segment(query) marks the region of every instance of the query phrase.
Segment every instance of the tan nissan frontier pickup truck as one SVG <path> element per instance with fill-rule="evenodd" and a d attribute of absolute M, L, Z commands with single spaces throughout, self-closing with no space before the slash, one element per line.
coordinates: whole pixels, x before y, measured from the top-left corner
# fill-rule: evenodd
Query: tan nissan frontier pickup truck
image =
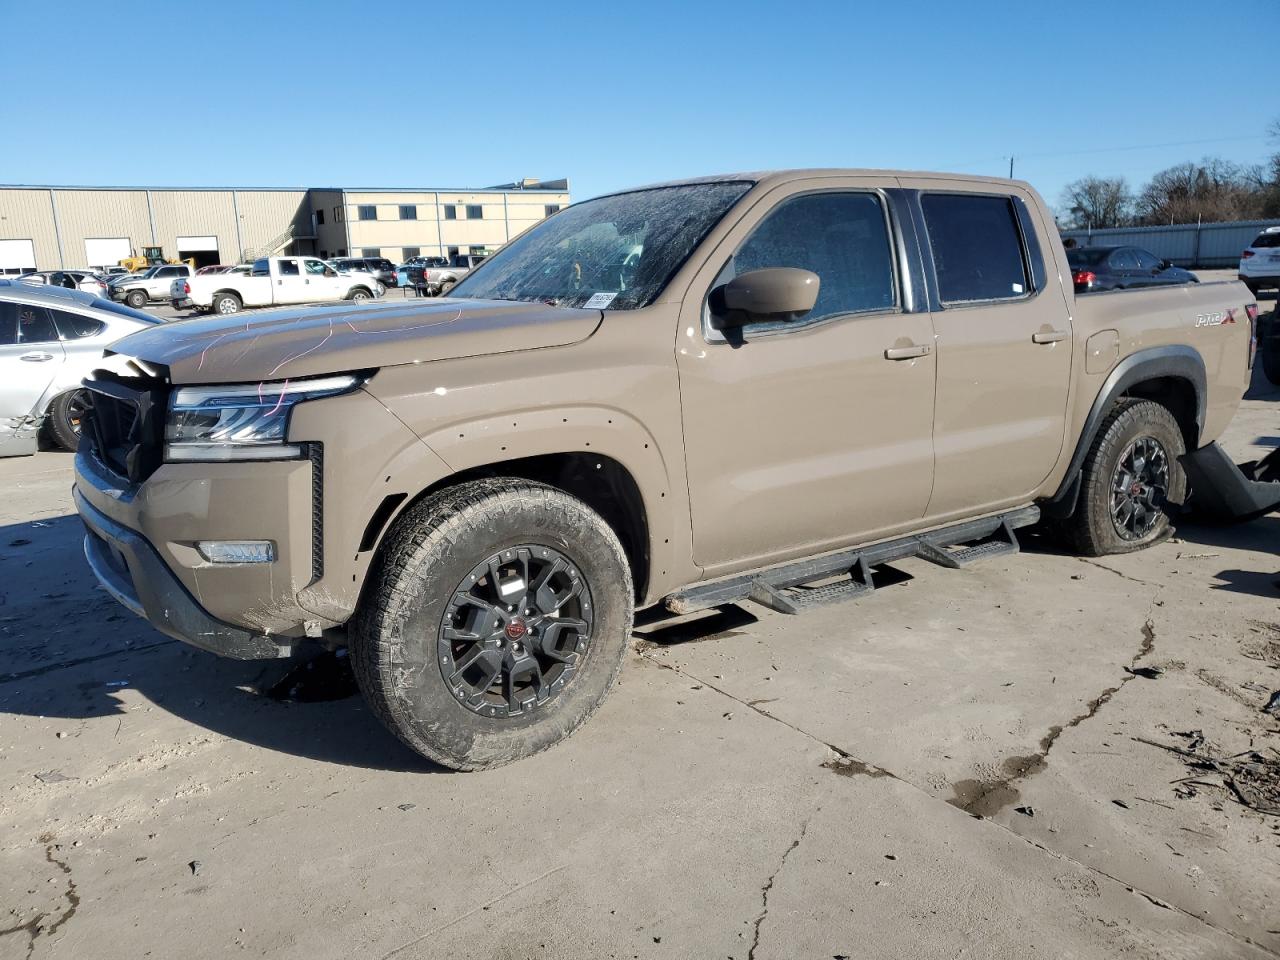
<path fill-rule="evenodd" d="M 626 191 L 574 204 L 516 238 L 436 301 L 283 310 L 246 317 L 212 316 L 136 333 L 114 345 L 108 371 L 87 380 L 91 409 L 76 460 L 75 501 L 86 526 L 85 554 L 105 589 L 164 633 L 231 658 L 283 657 L 309 642 L 348 646 L 361 690 L 388 728 L 419 753 L 454 769 L 484 769 L 535 753 L 569 736 L 601 703 L 621 669 L 635 608 L 662 604 L 678 614 L 749 599 L 790 614 L 871 590 L 873 566 L 910 555 L 953 567 L 1016 548 L 1015 530 L 1046 516 L 1086 555 L 1138 550 L 1169 535 L 1171 510 L 1187 498 L 1186 456 L 1221 457 L 1215 441 L 1234 414 L 1250 374 L 1255 306 L 1244 284 L 1227 282 L 1077 296 L 1051 213 L 1023 182 L 948 175 L 831 169 L 711 177 Z"/>

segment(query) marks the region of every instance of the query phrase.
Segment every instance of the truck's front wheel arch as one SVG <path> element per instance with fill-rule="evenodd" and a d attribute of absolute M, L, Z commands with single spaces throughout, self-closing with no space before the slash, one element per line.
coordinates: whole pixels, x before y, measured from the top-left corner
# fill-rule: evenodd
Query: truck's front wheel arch
<path fill-rule="evenodd" d="M 640 603 L 648 588 L 651 559 L 649 518 L 637 481 L 624 465 L 610 457 L 579 452 L 564 452 L 496 462 L 443 477 L 422 491 L 392 515 L 403 515 L 417 503 L 445 489 L 478 479 L 503 478 L 527 480 L 547 485 L 576 497 L 601 516 L 619 539 L 631 569 L 635 597 Z M 383 529 L 391 527 L 390 516 L 374 514 L 366 528 L 363 544 L 371 544 L 379 539 Z"/>

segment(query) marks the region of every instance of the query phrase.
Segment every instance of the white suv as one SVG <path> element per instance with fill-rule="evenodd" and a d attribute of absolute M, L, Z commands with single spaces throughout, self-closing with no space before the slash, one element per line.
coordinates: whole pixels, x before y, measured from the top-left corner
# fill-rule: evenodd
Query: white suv
<path fill-rule="evenodd" d="M 1238 278 L 1256 295 L 1261 288 L 1280 288 L 1280 227 L 1269 227 L 1261 232 L 1253 241 L 1249 248 L 1243 251 L 1238 270 Z"/>

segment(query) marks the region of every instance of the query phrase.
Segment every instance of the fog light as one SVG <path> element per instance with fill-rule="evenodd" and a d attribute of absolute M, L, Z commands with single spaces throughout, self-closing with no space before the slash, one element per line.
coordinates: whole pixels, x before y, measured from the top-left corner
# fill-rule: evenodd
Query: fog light
<path fill-rule="evenodd" d="M 205 560 L 211 563 L 230 564 L 269 563 L 275 561 L 275 544 L 271 541 L 198 541 L 195 546 Z"/>

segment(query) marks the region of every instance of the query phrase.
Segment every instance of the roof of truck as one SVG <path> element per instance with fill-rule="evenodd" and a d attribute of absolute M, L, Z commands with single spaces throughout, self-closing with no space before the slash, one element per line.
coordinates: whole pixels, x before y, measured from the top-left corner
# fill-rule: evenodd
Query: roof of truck
<path fill-rule="evenodd" d="M 657 188 L 727 182 L 751 182 L 757 184 L 775 184 L 812 179 L 836 177 L 900 177 L 914 179 L 939 179 L 980 184 L 994 184 L 1003 187 L 1014 185 L 1030 189 L 1030 185 L 1024 181 L 998 177 L 930 171 L 919 171 L 864 168 L 800 168 L 720 174 L 658 182 L 616 191 L 613 195 Z"/>

